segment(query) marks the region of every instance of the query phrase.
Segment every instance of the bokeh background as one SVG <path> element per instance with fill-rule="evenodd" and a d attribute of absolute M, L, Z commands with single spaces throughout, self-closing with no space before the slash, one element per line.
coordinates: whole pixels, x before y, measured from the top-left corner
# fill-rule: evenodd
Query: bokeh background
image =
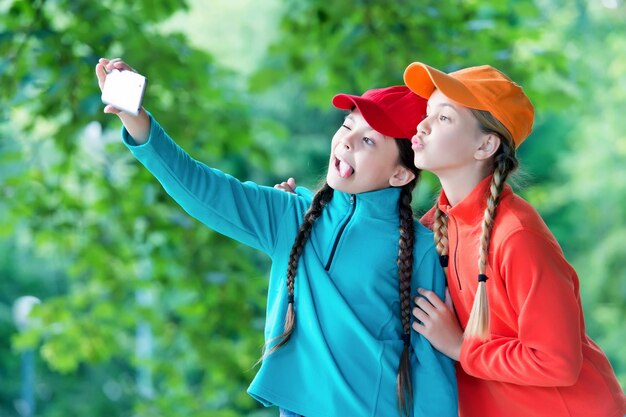
<path fill-rule="evenodd" d="M 104 114 L 93 68 L 99 57 L 121 57 L 149 79 L 145 103 L 175 139 L 195 157 L 243 179 L 271 185 L 292 175 L 300 184 L 315 187 L 325 170 L 329 141 L 343 115 L 329 104 L 337 92 L 359 93 L 371 87 L 401 84 L 403 69 L 416 59 L 448 71 L 485 63 L 498 67 L 524 86 L 537 112 L 534 134 L 518 151 L 525 171 L 517 190 L 538 208 L 579 273 L 588 332 L 607 353 L 624 388 L 626 379 L 626 7 L 623 0 L 408 0 L 404 1 L 250 0 L 175 1 L 171 0 L 0 0 L 0 316 L 0 416 L 218 416 L 275 416 L 277 410 L 260 408 L 245 392 L 261 349 L 268 261 L 263 255 L 208 230 L 186 215 L 120 144 L 118 118 Z M 427 174 L 416 192 L 415 210 L 426 211 L 438 190 L 436 179 Z"/>

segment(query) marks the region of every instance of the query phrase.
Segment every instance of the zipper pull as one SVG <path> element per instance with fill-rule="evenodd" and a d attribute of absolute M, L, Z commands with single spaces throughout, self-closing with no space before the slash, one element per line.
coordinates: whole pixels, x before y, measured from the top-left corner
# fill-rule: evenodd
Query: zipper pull
<path fill-rule="evenodd" d="M 354 205 L 356 200 L 356 196 L 352 194 L 351 196 L 350 194 L 350 204 L 353 205 Z"/>

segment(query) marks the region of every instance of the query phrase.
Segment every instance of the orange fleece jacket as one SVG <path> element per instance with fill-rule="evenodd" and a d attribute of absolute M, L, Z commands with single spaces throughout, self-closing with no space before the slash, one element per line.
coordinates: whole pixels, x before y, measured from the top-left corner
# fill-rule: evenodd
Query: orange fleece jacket
<path fill-rule="evenodd" d="M 490 279 L 486 282 L 490 307 L 491 337 L 485 343 L 472 338 L 463 341 L 458 369 L 460 417 L 623 417 L 626 413 L 626 397 L 607 358 L 598 346 L 586 335 L 577 274 L 566 260 L 558 243 L 534 208 L 511 190 L 508 184 L 503 191 L 495 219 L 486 274 Z M 482 220 L 491 177 L 489 175 L 462 201 L 451 208 L 443 191 L 438 202 L 440 209 L 448 215 L 449 258 L 448 285 L 458 318 L 462 327 L 466 326 L 477 289 L 479 245 Z M 434 208 L 422 217 L 422 223 L 432 229 Z"/>

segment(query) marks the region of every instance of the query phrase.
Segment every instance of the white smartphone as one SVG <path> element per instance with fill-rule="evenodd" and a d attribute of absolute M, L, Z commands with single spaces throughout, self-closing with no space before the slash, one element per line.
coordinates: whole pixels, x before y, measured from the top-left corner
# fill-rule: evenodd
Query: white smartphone
<path fill-rule="evenodd" d="M 135 72 L 127 70 L 119 70 L 115 69 L 107 74 L 103 88 L 101 98 L 103 103 L 111 105 L 120 110 L 136 116 L 139 112 L 141 108 L 147 80 L 145 77 Z"/>

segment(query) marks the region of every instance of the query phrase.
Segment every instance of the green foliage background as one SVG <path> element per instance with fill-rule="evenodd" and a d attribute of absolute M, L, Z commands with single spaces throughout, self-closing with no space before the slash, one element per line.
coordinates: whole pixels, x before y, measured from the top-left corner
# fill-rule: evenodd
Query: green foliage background
<path fill-rule="evenodd" d="M 626 386 L 626 246 L 626 172 L 622 168 L 626 152 L 626 57 L 626 7 L 621 0 L 519 0 L 450 0 L 330 2 L 318 0 L 273 0 L 260 5 L 250 0 L 182 3 L 171 1 L 4 0 L 0 2 L 0 314 L 0 416 L 20 416 L 19 381 L 20 351 L 36 350 L 36 416 L 118 415 L 270 416 L 277 412 L 261 408 L 245 394 L 262 341 L 267 260 L 259 254 L 206 229 L 183 213 L 119 143 L 120 124 L 115 117 L 104 115 L 93 70 L 99 56 L 121 56 L 150 79 L 145 104 L 180 144 L 197 158 L 241 178 L 271 184 L 293 175 L 302 184 L 314 187 L 327 159 L 327 144 L 342 115 L 330 107 L 330 98 L 338 92 L 358 93 L 373 87 L 401 83 L 405 65 L 418 59 L 445 70 L 486 63 L 500 68 L 524 86 L 536 106 L 537 118 L 533 135 L 519 150 L 526 177 L 519 191 L 539 209 L 579 273 L 589 335 L 606 351 L 622 384 Z M 15 299 L 30 294 L 43 300 L 33 311 L 31 328 L 18 333 L 10 311 Z M 416 209 L 427 210 L 437 190 L 436 179 L 426 176 L 417 193 Z M 146 340 L 151 341 L 149 353 L 142 349 Z"/>

